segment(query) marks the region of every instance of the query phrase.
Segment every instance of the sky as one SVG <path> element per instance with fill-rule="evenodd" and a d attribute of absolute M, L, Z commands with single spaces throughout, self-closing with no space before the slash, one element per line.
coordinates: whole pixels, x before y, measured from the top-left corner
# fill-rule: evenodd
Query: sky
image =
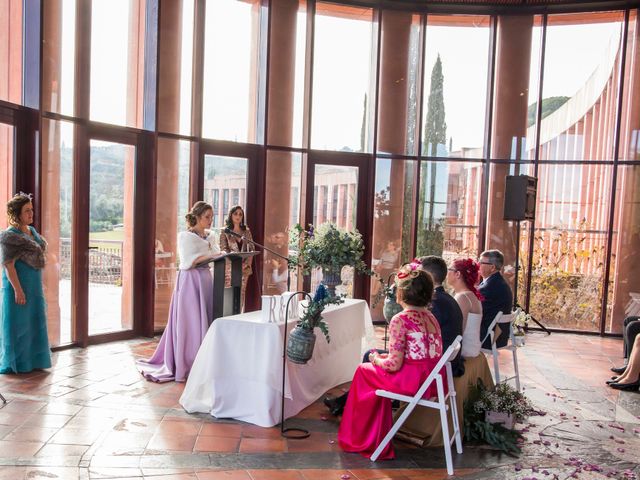
<path fill-rule="evenodd" d="M 373 32 L 371 22 L 319 15 L 316 19 L 311 145 L 319 149 L 359 149 L 364 95 L 371 99 L 371 85 L 375 74 L 371 52 Z M 203 136 L 243 142 L 248 140 L 251 70 L 251 7 L 249 3 L 232 0 L 208 0 L 205 30 Z M 486 101 L 489 29 L 485 27 L 456 27 L 428 26 L 424 93 L 428 94 L 431 70 L 439 53 L 443 63 L 445 106 L 448 138 L 452 138 L 453 149 L 482 147 Z M 129 0 L 93 0 L 91 82 L 91 118 L 102 122 L 124 124 L 126 113 L 126 92 Z M 593 72 L 612 38 L 620 38 L 620 23 L 548 27 L 544 96 L 573 95 Z M 62 113 L 72 114 L 74 23 L 75 0 L 63 0 L 62 98 L 58 99 Z M 302 138 L 302 118 L 304 71 L 305 14 L 301 13 L 298 20 L 293 143 L 299 146 Z M 186 0 L 183 18 L 185 30 L 181 70 L 181 104 L 188 106 L 191 93 L 189 82 L 192 63 L 188 54 L 192 49 L 193 0 Z M 533 39 L 530 103 L 536 98 L 540 28 L 534 28 Z M 190 111 L 187 106 L 180 111 L 180 131 L 188 134 Z"/>

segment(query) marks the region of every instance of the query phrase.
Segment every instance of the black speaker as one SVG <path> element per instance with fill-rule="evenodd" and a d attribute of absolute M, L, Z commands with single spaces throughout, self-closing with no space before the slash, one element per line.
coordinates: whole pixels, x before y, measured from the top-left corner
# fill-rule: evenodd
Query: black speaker
<path fill-rule="evenodd" d="M 533 220 L 535 217 L 537 178 L 525 175 L 517 176 L 506 176 L 504 203 L 504 220 Z"/>

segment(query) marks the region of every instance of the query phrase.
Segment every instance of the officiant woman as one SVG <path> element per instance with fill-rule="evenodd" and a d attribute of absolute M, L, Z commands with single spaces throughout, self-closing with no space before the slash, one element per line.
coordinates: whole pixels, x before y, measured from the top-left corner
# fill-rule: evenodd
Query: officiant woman
<path fill-rule="evenodd" d="M 220 235 L 220 247 L 222 251 L 227 253 L 238 252 L 245 252 L 254 251 L 254 246 L 252 242 L 252 235 L 250 229 L 246 226 L 244 212 L 241 206 L 235 204 L 230 210 L 225 223 L 226 229 L 234 233 L 226 233 L 224 230 Z M 244 312 L 245 299 L 246 289 L 249 277 L 252 273 L 252 258 L 243 259 L 242 272 L 241 297 L 241 312 Z M 231 262 L 226 259 L 225 282 L 225 288 L 231 287 Z"/>
<path fill-rule="evenodd" d="M 170 381 L 185 382 L 188 376 L 198 350 L 213 318 L 213 282 L 209 263 L 202 264 L 221 255 L 215 236 L 210 231 L 213 215 L 212 207 L 204 201 L 197 201 L 186 215 L 187 230 L 178 234 L 179 271 L 171 301 L 168 323 L 154 354 L 150 359 L 137 361 L 139 370 L 149 381 L 164 382 Z"/>
<path fill-rule="evenodd" d="M 2 279 L 0 321 L 0 373 L 23 373 L 51 367 L 51 358 L 47 332 L 46 306 L 42 287 L 42 270 L 45 264 L 46 242 L 31 225 L 33 221 L 34 213 L 31 195 L 20 192 L 7 202 L 7 211 L 9 228 L 0 233 L 0 261 L 2 265 Z"/>

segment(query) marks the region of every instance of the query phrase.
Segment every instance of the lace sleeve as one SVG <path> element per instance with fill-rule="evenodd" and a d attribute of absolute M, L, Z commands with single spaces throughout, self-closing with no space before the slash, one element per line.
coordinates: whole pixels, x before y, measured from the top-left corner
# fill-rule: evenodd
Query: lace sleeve
<path fill-rule="evenodd" d="M 385 355 L 378 355 L 373 358 L 373 363 L 390 372 L 398 371 L 402 367 L 405 352 L 406 338 L 407 330 L 401 313 L 394 316 L 391 321 L 389 327 L 389 353 Z"/>

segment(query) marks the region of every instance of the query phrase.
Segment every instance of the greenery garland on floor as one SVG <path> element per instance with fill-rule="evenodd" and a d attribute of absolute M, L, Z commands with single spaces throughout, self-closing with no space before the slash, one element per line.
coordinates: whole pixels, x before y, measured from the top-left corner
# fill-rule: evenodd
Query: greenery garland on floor
<path fill-rule="evenodd" d="M 520 422 L 535 411 L 530 401 L 522 394 L 505 383 L 498 384 L 495 388 L 489 390 L 479 378 L 476 384 L 470 388 L 469 395 L 464 405 L 464 436 L 467 441 L 486 443 L 512 456 L 518 456 L 521 452 L 520 444 L 524 439 L 520 432 L 497 423 L 490 423 L 486 418 L 486 412 L 491 411 L 500 412 L 513 415 L 516 422 Z"/>

